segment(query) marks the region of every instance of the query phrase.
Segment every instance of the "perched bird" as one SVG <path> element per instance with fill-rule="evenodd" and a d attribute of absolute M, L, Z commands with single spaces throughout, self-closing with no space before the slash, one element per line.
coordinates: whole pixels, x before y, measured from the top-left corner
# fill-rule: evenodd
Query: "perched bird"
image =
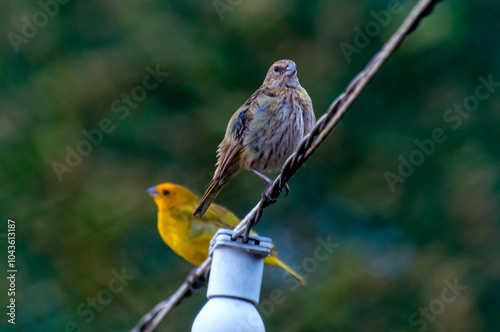
<path fill-rule="evenodd" d="M 212 204 L 207 211 L 203 218 L 199 219 L 192 216 L 192 212 L 200 198 L 186 188 L 182 186 L 171 183 L 163 183 L 156 186 L 149 188 L 146 192 L 152 196 L 158 207 L 158 230 L 164 242 L 176 253 L 194 265 L 199 265 L 208 257 L 210 241 L 219 228 L 233 229 L 240 221 L 233 213 L 223 207 L 216 204 Z M 270 256 L 266 257 L 264 262 L 272 266 L 280 267 L 297 279 L 302 285 L 306 285 L 304 279 L 287 265 L 277 258 L 277 250 L 272 246 Z"/>
<path fill-rule="evenodd" d="M 225 184 L 233 177 L 245 169 L 252 171 L 265 181 L 268 187 L 272 184 L 271 180 L 260 172 L 265 171 L 271 171 L 279 169 L 290 155 L 295 151 L 301 141 L 311 130 L 316 122 L 311 99 L 299 82 L 295 63 L 290 60 L 281 60 L 274 63 L 270 68 L 263 83 L 241 107 L 234 114 L 230 120 L 223 140 L 218 147 L 217 155 L 218 159 L 214 176 L 207 190 L 201 199 L 193 214 L 202 217 Z"/>

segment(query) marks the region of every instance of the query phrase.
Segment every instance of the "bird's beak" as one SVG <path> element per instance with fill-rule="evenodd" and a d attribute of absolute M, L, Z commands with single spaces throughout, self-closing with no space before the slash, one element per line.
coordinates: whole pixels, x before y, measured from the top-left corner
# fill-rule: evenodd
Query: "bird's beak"
<path fill-rule="evenodd" d="M 296 71 L 296 66 L 292 64 L 289 64 L 286 68 L 285 75 L 288 76 L 292 76 Z"/>
<path fill-rule="evenodd" d="M 156 188 L 156 186 L 154 186 L 150 188 L 145 191 L 147 193 L 153 197 L 157 197 L 158 196 L 158 192 Z"/>

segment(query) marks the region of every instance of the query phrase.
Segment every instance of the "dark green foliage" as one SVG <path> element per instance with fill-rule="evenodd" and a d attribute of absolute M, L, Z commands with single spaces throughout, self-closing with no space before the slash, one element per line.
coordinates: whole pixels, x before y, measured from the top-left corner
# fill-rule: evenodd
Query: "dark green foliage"
<path fill-rule="evenodd" d="M 130 329 L 152 307 L 175 291 L 192 267 L 165 246 L 156 230 L 156 205 L 143 191 L 159 182 L 181 183 L 201 195 L 213 175 L 216 146 L 222 139 L 230 116 L 262 82 L 270 64 L 285 57 L 296 61 L 299 79 L 312 98 L 317 118 L 398 27 L 415 2 L 403 2 L 365 46 L 356 43 L 357 33 L 377 23 L 372 12 L 389 11 L 386 1 L 216 1 L 233 7 L 219 16 L 212 1 L 72 1 L 64 5 L 25 43 L 12 47 L 8 33 L 22 36 L 23 16 L 33 23 L 33 15 L 43 10 L 36 2 L 6 2 L 0 11 L 0 25 L 4 33 L 0 61 L 0 236 L 7 231 L 7 217 L 16 221 L 17 306 L 15 327 L 2 315 L 0 329 L 27 331 L 72 331 L 75 325 L 86 331 L 121 331 Z M 260 308 L 268 331 L 497 331 L 500 306 L 499 280 L 500 220 L 500 90 L 497 83 L 472 111 L 454 112 L 454 106 L 474 102 L 477 87 L 489 79 L 500 82 L 500 47 L 497 41 L 499 9 L 497 1 L 441 1 L 389 60 L 328 139 L 290 182 L 291 194 L 266 210 L 256 230 L 274 240 L 283 260 L 307 275 L 308 287 L 298 289 L 276 269 L 266 268 L 261 298 L 268 306 Z M 246 172 L 226 185 L 217 201 L 243 217 L 258 200 L 265 185 L 255 176 Z M 204 290 L 184 300 L 158 330 L 187 331 L 205 300 Z M 417 144 L 428 143 L 437 127 L 447 137 L 427 154 Z M 110 292 L 110 284 L 123 268 L 130 277 L 120 291 Z M 68 150 L 90 149 L 89 155 L 70 159 L 76 166 L 67 165 Z M 468 287 L 447 303 L 453 292 L 445 290 L 455 282 Z M 6 237 L 1 237 L 0 261 L 7 262 Z M 320 246 L 323 240 L 341 245 L 330 253 Z M 389 188 L 386 171 L 402 177 Z M 144 78 L 155 70 L 169 73 L 145 82 Z M 53 165 L 65 165 L 72 171 L 57 175 Z M 358 50 L 346 57 L 341 46 L 347 44 Z M 405 168 L 402 164 L 412 158 L 422 165 Z M 86 304 L 91 298 L 98 298 L 98 310 Z M 2 277 L 0 291 L 5 294 L 9 283 Z M 137 99 L 128 103 L 122 96 L 136 93 Z M 283 293 L 276 302 L 271 295 L 276 288 Z M 420 312 L 430 306 L 430 319 Z"/>

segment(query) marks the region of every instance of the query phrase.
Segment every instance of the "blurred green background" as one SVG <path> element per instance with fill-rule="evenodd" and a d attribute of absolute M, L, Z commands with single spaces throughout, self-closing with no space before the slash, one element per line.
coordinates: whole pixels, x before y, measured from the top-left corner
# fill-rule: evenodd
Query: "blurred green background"
<path fill-rule="evenodd" d="M 160 182 L 176 182 L 202 195 L 214 171 L 215 152 L 231 115 L 259 86 L 272 62 L 287 57 L 297 62 L 299 80 L 311 95 L 317 118 L 397 28 L 416 1 L 218 1 L 40 1 L 1 2 L 0 23 L 4 36 L 0 45 L 0 207 L 1 275 L 7 275 L 7 219 L 16 220 L 16 325 L 7 324 L 8 280 L 0 277 L 2 308 L 0 329 L 20 331 L 129 331 L 145 313 L 176 290 L 192 267 L 164 245 L 156 229 L 156 205 L 143 190 Z M 265 268 L 260 308 L 268 331 L 498 331 L 500 306 L 500 229 L 499 84 L 480 80 L 500 82 L 500 46 L 496 40 L 500 7 L 496 0 L 456 1 L 441 2 L 382 68 L 334 132 L 290 182 L 291 194 L 266 210 L 257 230 L 274 240 L 283 260 L 306 275 L 309 286 L 296 289 L 277 268 Z M 254 206 L 265 186 L 255 175 L 244 172 L 225 187 L 217 201 L 242 217 Z M 159 331 L 187 331 L 206 300 L 204 288 L 186 300 L 160 325 Z M 428 143 L 437 127 L 446 138 L 425 156 L 414 140 Z M 321 238 L 340 245 L 322 261 L 314 257 Z M 156 87 L 144 90 L 144 78 L 154 69 L 167 73 L 145 83 Z M 283 292 L 279 303 L 270 301 L 273 289 Z M 83 151 L 80 158 L 66 159 L 70 150 Z M 401 177 L 390 186 L 386 178 L 389 173 Z M 124 272 L 128 279 L 116 284 L 116 275 Z M 103 120 L 108 132 L 95 135 Z M 93 132 L 95 145 L 82 133 Z M 419 166 L 403 166 L 410 159 Z"/>

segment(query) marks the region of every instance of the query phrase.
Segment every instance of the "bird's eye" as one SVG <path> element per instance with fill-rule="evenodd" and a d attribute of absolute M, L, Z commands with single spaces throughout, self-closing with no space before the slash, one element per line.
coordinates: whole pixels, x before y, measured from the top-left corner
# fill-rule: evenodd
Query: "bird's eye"
<path fill-rule="evenodd" d="M 277 66 L 274 67 L 274 72 L 278 72 L 279 71 L 279 67 Z"/>
<path fill-rule="evenodd" d="M 163 193 L 164 195 L 168 195 L 170 192 L 167 190 L 163 190 Z"/>

